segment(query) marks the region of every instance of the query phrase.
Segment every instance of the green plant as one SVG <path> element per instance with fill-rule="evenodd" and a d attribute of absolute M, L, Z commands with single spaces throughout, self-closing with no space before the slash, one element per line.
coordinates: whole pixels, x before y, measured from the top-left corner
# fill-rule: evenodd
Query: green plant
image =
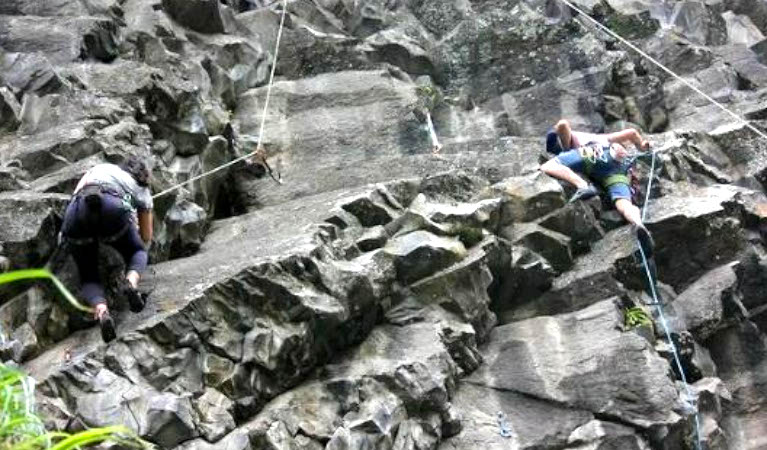
<path fill-rule="evenodd" d="M 27 269 L 23 270 L 19 270 L 6 273 L 0 275 L 0 285 L 20 281 L 34 279 L 46 279 L 50 280 L 65 299 L 75 308 L 87 313 L 93 313 L 93 309 L 83 305 L 76 299 L 56 276 L 46 269 Z"/>
<path fill-rule="evenodd" d="M 478 227 L 473 227 L 465 224 L 461 224 L 456 226 L 451 230 L 453 235 L 454 235 L 463 243 L 466 248 L 472 247 L 483 240 L 484 236 L 482 228 Z"/>
<path fill-rule="evenodd" d="M 90 429 L 74 434 L 46 431 L 43 421 L 35 412 L 34 397 L 34 382 L 19 370 L 0 364 L 0 445 L 0 450 L 72 450 L 107 441 L 117 443 L 126 447 L 141 449 L 152 449 L 152 445 L 142 440 L 125 426 L 113 426 Z"/>
<path fill-rule="evenodd" d="M 633 329 L 639 327 L 654 327 L 653 321 L 646 311 L 642 307 L 635 307 L 629 308 L 624 311 L 624 323 L 627 329 Z"/>
<path fill-rule="evenodd" d="M 433 87 L 429 85 L 420 85 L 416 87 L 416 91 L 420 100 L 421 106 L 428 111 L 432 111 L 437 105 L 441 101 L 441 97 L 438 90 Z"/>
<path fill-rule="evenodd" d="M 155 447 L 141 439 L 130 429 L 121 425 L 90 429 L 73 434 L 63 432 L 46 430 L 43 421 L 35 410 L 34 381 L 19 370 L 0 364 L 0 450 L 73 450 L 103 442 L 114 442 L 126 447 L 142 449 L 150 449 Z M 0 285 L 30 279 L 49 279 L 64 297 L 77 308 L 90 313 L 91 309 L 80 304 L 75 298 L 51 272 L 45 269 L 29 269 L 0 274 Z"/>

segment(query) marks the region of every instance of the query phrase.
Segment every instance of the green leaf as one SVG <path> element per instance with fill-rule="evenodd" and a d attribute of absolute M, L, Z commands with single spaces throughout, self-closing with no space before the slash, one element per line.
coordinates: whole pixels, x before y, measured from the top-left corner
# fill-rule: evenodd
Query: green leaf
<path fill-rule="evenodd" d="M 59 432 L 47 432 L 40 417 L 33 413 L 35 400 L 32 387 L 24 387 L 27 377 L 19 370 L 0 364 L 0 401 L 4 406 L 0 428 L 0 450 L 71 450 L 83 448 L 90 445 L 107 441 L 120 444 L 125 447 L 140 449 L 150 449 L 154 448 L 151 444 L 140 439 L 133 431 L 122 425 L 91 429 L 75 434 Z"/>
<path fill-rule="evenodd" d="M 60 281 L 56 276 L 46 269 L 27 269 L 23 270 L 19 270 L 6 273 L 0 275 L 0 285 L 20 281 L 34 279 L 49 279 L 59 291 L 64 298 L 75 308 L 87 313 L 93 313 L 93 308 L 81 304 Z"/>

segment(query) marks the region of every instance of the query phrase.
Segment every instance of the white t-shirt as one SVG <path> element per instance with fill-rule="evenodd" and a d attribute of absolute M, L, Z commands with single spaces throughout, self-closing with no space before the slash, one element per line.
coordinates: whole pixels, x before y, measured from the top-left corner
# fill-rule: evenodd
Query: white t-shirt
<path fill-rule="evenodd" d="M 77 193 L 85 186 L 91 184 L 98 184 L 111 186 L 120 190 L 131 197 L 130 202 L 131 206 L 135 209 L 143 211 L 150 210 L 154 207 L 151 193 L 148 187 L 139 186 L 133 177 L 116 165 L 108 163 L 104 163 L 92 167 L 82 178 L 78 184 L 74 192 Z"/>

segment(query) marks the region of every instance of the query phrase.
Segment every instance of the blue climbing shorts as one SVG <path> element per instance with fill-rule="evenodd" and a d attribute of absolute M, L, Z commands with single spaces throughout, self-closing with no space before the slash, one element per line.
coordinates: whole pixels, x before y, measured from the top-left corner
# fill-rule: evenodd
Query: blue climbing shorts
<path fill-rule="evenodd" d="M 630 186 L 624 183 L 615 183 L 607 188 L 611 201 L 614 202 L 620 199 L 626 199 L 630 201 L 632 200 L 632 196 Z"/>
<path fill-rule="evenodd" d="M 584 173 L 584 160 L 579 149 L 573 149 L 559 154 L 555 159 L 561 164 L 579 173 Z M 615 183 L 606 189 L 612 202 L 622 198 L 632 201 L 632 196 L 630 186 L 625 183 Z M 603 165 L 599 165 L 594 168 L 595 171 L 604 172 L 597 175 L 592 172 L 592 177 L 599 182 L 612 175 L 618 172 L 613 168 Z"/>
<path fill-rule="evenodd" d="M 577 172 L 583 173 L 584 169 L 584 161 L 582 155 L 578 149 L 572 149 L 558 154 L 555 159 L 561 164 Z"/>

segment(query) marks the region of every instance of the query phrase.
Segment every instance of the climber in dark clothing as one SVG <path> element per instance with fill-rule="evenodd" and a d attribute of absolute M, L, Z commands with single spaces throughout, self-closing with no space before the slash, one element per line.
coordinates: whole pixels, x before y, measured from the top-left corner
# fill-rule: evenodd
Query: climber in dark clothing
<path fill-rule="evenodd" d="M 116 337 L 115 326 L 108 309 L 103 286 L 99 276 L 98 249 L 100 243 L 110 245 L 120 253 L 126 264 L 125 285 L 121 287 L 128 298 L 132 312 L 140 312 L 144 306 L 144 300 L 137 289 L 140 275 L 146 268 L 148 258 L 146 248 L 152 239 L 153 230 L 152 215 L 153 201 L 148 185 L 149 172 L 144 162 L 134 156 L 119 166 L 111 164 L 100 164 L 89 170 L 80 181 L 66 210 L 62 231 L 62 235 L 76 263 L 81 281 L 81 292 L 86 301 L 95 308 L 95 315 L 101 326 L 102 337 L 106 343 Z"/>
<path fill-rule="evenodd" d="M 634 143 L 638 150 L 644 151 L 649 149 L 649 144 L 636 130 L 630 129 L 611 134 L 595 135 L 573 132 L 563 119 L 547 137 L 547 150 L 558 155 L 542 165 L 540 170 L 549 175 L 568 182 L 578 188 L 571 201 L 593 197 L 599 194 L 597 187 L 589 183 L 578 173 L 586 175 L 603 186 L 614 203 L 616 209 L 628 222 L 634 226 L 641 244 L 648 258 L 652 257 L 652 237 L 642 221 L 639 208 L 633 204 L 629 179 L 627 175 L 630 165 L 628 152 L 622 144 L 627 141 Z"/>

